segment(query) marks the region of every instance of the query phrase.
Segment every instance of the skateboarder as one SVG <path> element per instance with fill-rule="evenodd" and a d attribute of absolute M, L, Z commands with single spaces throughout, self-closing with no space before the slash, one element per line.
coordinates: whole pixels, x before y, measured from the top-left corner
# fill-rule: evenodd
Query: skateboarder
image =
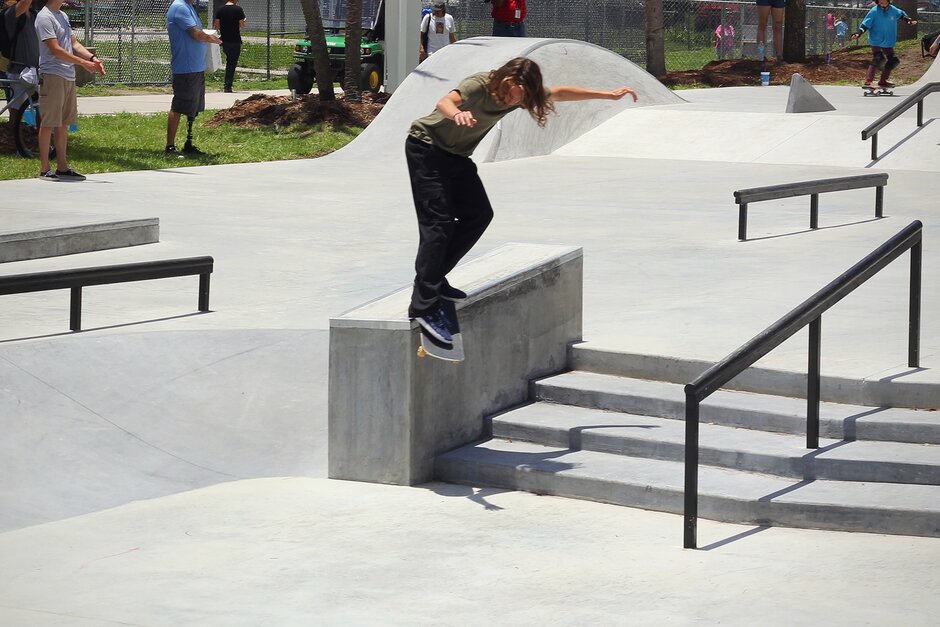
<path fill-rule="evenodd" d="M 622 87 L 608 91 L 569 86 L 544 87 L 539 66 L 528 58 L 515 58 L 496 70 L 472 74 L 439 100 L 433 112 L 413 122 L 406 140 L 405 150 L 419 229 L 419 244 L 415 264 L 416 274 L 409 313 L 430 335 L 441 342 L 450 343 L 452 338 L 451 328 L 440 300 L 456 302 L 466 298 L 466 294 L 448 283 L 446 276 L 481 237 L 493 216 L 493 211 L 471 155 L 484 136 L 507 114 L 517 109 L 525 109 L 540 126 L 544 126 L 555 102 L 597 99 L 619 100 L 628 94 L 636 101 L 638 95 L 631 87 Z"/>
<path fill-rule="evenodd" d="M 858 31 L 852 34 L 851 39 L 856 41 L 864 32 L 869 31 L 869 40 L 872 52 L 872 60 L 868 66 L 866 80 L 863 87 L 867 89 L 873 89 L 872 84 L 876 69 L 881 70 L 878 86 L 883 91 L 892 88 L 896 85 L 888 80 L 891 72 L 900 62 L 894 53 L 894 48 L 897 38 L 897 21 L 902 20 L 911 25 L 916 25 L 917 21 L 912 19 L 902 10 L 892 5 L 890 0 L 877 0 L 877 4 L 871 8 L 859 27 Z"/>

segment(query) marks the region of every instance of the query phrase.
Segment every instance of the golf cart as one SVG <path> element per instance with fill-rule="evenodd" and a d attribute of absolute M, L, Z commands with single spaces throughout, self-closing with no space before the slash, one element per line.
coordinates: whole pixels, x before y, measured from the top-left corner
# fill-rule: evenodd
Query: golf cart
<path fill-rule="evenodd" d="M 384 36 L 385 16 L 383 0 L 363 0 L 361 59 L 359 86 L 362 91 L 378 92 L 384 81 Z M 323 3 L 323 20 L 333 82 L 343 82 L 345 70 L 345 37 L 346 9 L 344 0 L 331 0 Z M 288 86 L 298 94 L 309 94 L 316 80 L 312 50 L 309 37 L 296 42 L 293 54 L 295 60 L 288 73 Z"/>

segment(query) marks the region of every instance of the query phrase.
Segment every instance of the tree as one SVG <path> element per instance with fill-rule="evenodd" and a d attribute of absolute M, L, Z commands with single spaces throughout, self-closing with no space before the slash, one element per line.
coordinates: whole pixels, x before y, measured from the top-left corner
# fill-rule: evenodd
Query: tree
<path fill-rule="evenodd" d="M 363 7 L 362 0 L 347 0 L 346 4 L 347 12 L 345 39 L 345 73 L 343 85 L 344 93 L 344 99 L 348 101 L 361 102 L 361 96 L 359 85 L 360 78 L 362 26 L 362 11 Z"/>
<path fill-rule="evenodd" d="M 645 4 L 646 26 L 646 70 L 655 77 L 662 77 L 666 74 L 665 59 L 663 17 L 663 0 L 646 0 Z"/>
<path fill-rule="evenodd" d="M 785 12 L 783 46 L 783 58 L 789 62 L 802 62 L 806 60 L 805 45 L 805 35 L 806 13 L 805 0 L 787 0 Z M 767 24 L 769 30 L 771 25 Z"/>
<path fill-rule="evenodd" d="M 326 37 L 319 5 L 319 0 L 300 0 L 301 7 L 304 15 L 307 32 L 314 58 L 314 71 L 316 76 L 318 93 L 321 101 L 335 101 L 335 94 L 333 86 L 333 79 L 326 42 Z"/>
<path fill-rule="evenodd" d="M 918 34 L 916 25 L 912 26 L 900 20 L 897 24 L 897 37 L 899 41 L 911 39 L 916 39 Z M 918 20 L 918 9 L 916 0 L 895 0 L 894 5 L 905 11 L 912 20 Z"/>

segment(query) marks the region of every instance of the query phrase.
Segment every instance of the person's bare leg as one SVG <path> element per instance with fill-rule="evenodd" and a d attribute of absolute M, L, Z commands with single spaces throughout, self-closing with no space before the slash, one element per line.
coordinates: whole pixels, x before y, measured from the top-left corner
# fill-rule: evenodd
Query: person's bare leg
<path fill-rule="evenodd" d="M 782 33 L 784 21 L 785 9 L 783 8 L 772 8 L 773 35 L 775 50 L 775 57 L 778 62 L 783 59 L 783 37 Z"/>
<path fill-rule="evenodd" d="M 50 169 L 49 162 L 49 151 L 51 143 L 52 133 L 53 129 L 50 127 L 40 127 L 38 135 L 40 163 L 40 171 L 45 172 Z"/>
<path fill-rule="evenodd" d="M 57 170 L 65 172 L 64 171 L 68 170 L 68 163 L 66 154 L 67 144 L 68 128 L 67 124 L 62 126 L 56 127 L 53 136 L 53 141 L 56 148 Z"/>
<path fill-rule="evenodd" d="M 771 7 L 769 6 L 757 6 L 758 24 L 757 28 L 756 41 L 758 49 L 758 54 L 759 60 L 763 60 L 765 55 L 766 41 L 766 29 Z"/>
<path fill-rule="evenodd" d="M 175 145 L 175 140 L 180 120 L 180 112 L 169 111 L 168 118 L 167 137 L 166 146 L 170 146 Z"/>

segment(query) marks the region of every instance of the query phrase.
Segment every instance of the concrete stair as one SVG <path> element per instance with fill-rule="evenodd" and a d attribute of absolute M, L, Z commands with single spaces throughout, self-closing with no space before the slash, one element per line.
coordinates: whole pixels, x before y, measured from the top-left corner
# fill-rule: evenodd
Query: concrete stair
<path fill-rule="evenodd" d="M 820 449 L 805 449 L 806 400 L 752 391 L 721 390 L 706 400 L 701 409 L 699 492 L 699 516 L 729 522 L 940 537 L 940 412 L 899 407 L 878 407 L 828 402 L 821 404 Z M 531 404 L 488 418 L 493 438 L 451 451 L 436 459 L 436 476 L 445 481 L 532 491 L 681 514 L 683 509 L 684 399 L 682 384 L 635 377 L 627 358 L 617 374 L 611 374 L 611 357 L 606 355 L 604 373 L 577 370 L 535 381 L 531 387 Z M 752 373 L 749 389 L 761 388 Z M 768 381 L 767 388 L 779 388 L 779 382 Z M 648 356 L 643 374 L 650 375 Z"/>

